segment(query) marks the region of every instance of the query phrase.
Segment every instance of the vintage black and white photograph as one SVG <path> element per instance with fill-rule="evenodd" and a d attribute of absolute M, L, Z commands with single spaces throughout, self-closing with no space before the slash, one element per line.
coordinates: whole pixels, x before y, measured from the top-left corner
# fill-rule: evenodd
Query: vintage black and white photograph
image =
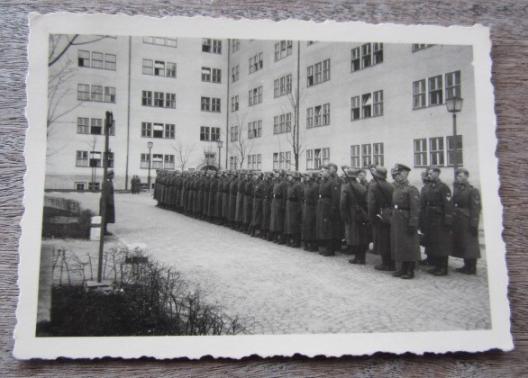
<path fill-rule="evenodd" d="M 488 33 L 483 27 L 431 30 L 402 26 L 401 41 L 395 29 L 356 24 L 358 33 L 332 31 L 332 25 L 281 26 L 275 29 L 272 21 L 136 19 L 130 16 L 35 15 L 28 82 L 29 129 L 27 151 L 26 211 L 21 249 L 20 356 L 128 356 L 122 348 L 141 350 L 141 337 L 178 345 L 171 357 L 186 356 L 183 340 L 207 340 L 187 355 L 362 354 L 362 353 L 476 350 L 510 347 Z M 82 352 L 68 347 L 68 339 L 81 349 L 85 339 L 91 343 L 92 352 Z M 225 339 L 233 349 L 239 340 L 248 348 L 231 352 L 220 344 Z M 129 356 L 159 356 L 144 343 L 143 350 Z M 116 349 L 93 346 L 111 336 Z M 42 351 L 56 340 L 59 352 Z"/>

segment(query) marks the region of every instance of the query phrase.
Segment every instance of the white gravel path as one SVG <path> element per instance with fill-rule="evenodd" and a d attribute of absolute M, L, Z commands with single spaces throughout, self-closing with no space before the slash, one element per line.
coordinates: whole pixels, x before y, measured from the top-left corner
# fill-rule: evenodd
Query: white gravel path
<path fill-rule="evenodd" d="M 150 254 L 163 263 L 174 267 L 192 284 L 203 289 L 208 302 L 221 304 L 227 314 L 240 316 L 250 333 L 261 334 L 359 332 L 426 331 L 485 329 L 490 327 L 489 303 L 485 262 L 479 261 L 478 276 L 467 276 L 453 271 L 454 266 L 460 266 L 461 261 L 451 261 L 451 273 L 446 277 L 434 277 L 420 270 L 415 280 L 402 280 L 374 270 L 373 265 L 378 262 L 377 256 L 368 256 L 367 266 L 354 266 L 347 263 L 348 256 L 325 257 L 302 250 L 274 244 L 219 226 L 156 207 L 153 199 L 149 195 L 116 194 L 116 224 L 108 227 L 122 242 L 129 243 L 145 243 Z M 79 200 L 85 208 L 97 208 L 98 196 L 90 193 L 53 193 L 53 195 Z"/>

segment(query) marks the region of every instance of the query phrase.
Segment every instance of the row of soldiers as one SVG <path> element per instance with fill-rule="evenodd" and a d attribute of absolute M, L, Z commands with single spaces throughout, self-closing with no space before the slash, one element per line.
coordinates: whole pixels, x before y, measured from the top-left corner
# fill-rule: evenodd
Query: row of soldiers
<path fill-rule="evenodd" d="M 447 275 L 448 257 L 453 256 L 464 258 L 464 266 L 456 271 L 469 274 L 476 274 L 476 262 L 480 255 L 478 236 L 480 205 L 479 191 L 468 183 L 469 172 L 462 168 L 457 170 L 453 196 L 449 187 L 440 180 L 440 169 L 435 167 L 425 170 L 422 175 L 423 186 L 420 192 L 407 181 L 411 168 L 397 163 L 391 171 L 393 183 L 387 182 L 387 168 L 372 165 L 369 169 L 372 179 L 367 181 L 365 171 L 342 166 L 343 175 L 338 176 L 338 167 L 331 162 L 317 172 L 309 173 L 278 171 L 271 172 L 249 171 L 211 171 L 177 172 L 159 171 L 155 180 L 154 197 L 160 207 L 169 208 L 194 217 L 230 227 L 273 242 L 316 251 L 325 256 L 333 256 L 338 250 L 355 256 L 349 262 L 355 264 L 365 264 L 365 257 L 372 241 L 373 252 L 381 256 L 381 263 L 374 267 L 379 271 L 393 271 L 394 277 L 413 279 L 416 263 L 431 265 L 430 273 L 439 276 Z M 420 244 L 425 245 L 426 260 L 421 261 Z"/>

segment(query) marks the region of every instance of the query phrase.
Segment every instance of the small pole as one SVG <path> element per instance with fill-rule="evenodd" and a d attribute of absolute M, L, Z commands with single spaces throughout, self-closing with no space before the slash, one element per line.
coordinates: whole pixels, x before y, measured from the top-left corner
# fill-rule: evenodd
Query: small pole
<path fill-rule="evenodd" d="M 113 123 L 113 116 L 112 112 L 107 111 L 105 115 L 105 126 L 104 130 L 105 140 L 105 145 L 103 157 L 103 180 L 101 188 L 100 212 L 101 218 L 99 249 L 98 261 L 97 280 L 98 284 L 102 282 L 103 253 L 104 251 L 104 239 L 106 220 L 106 202 L 108 193 L 107 182 L 108 164 L 109 142 L 109 130 Z"/>
<path fill-rule="evenodd" d="M 457 152 L 458 146 L 457 133 L 456 112 L 454 112 L 452 118 L 453 116 L 453 144 L 454 142 L 453 151 L 453 162 L 454 176 L 456 180 L 456 172 L 458 168 L 458 159 Z"/>

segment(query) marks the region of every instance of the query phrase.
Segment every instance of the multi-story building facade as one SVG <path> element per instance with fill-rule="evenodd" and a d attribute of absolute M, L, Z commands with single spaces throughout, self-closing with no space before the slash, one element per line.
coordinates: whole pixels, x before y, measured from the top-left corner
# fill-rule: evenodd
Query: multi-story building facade
<path fill-rule="evenodd" d="M 281 169 L 315 170 L 328 161 L 362 168 L 376 163 L 388 167 L 398 162 L 417 169 L 430 165 L 445 168 L 444 181 L 452 182 L 452 167 L 455 159 L 451 117 L 445 106 L 446 97 L 459 96 L 464 98 L 464 109 L 458 114 L 457 163 L 469 169 L 473 177 L 478 178 L 476 110 L 471 46 L 365 43 L 332 43 L 308 41 L 216 40 L 125 37 L 109 38 L 68 50 L 69 58 L 77 63 L 69 85 L 78 92 L 61 103 L 60 108 L 73 109 L 50 129 L 60 129 L 60 133 L 49 133 L 48 164 L 46 187 L 50 189 L 88 189 L 95 169 L 86 166 L 103 144 L 99 126 L 105 110 L 112 110 L 115 118 L 114 135 L 110 139 L 117 188 L 124 189 L 126 180 L 137 173 L 145 183 L 150 155 L 153 176 L 155 169 L 195 169 L 220 163 L 221 167 L 264 170 Z M 151 156 L 147 149 L 147 141 L 153 141 Z M 412 174 L 412 181 L 417 183 L 420 175 Z M 217 146 L 217 140 L 223 141 L 222 151 Z M 104 57 L 101 70 L 100 53 Z"/>

